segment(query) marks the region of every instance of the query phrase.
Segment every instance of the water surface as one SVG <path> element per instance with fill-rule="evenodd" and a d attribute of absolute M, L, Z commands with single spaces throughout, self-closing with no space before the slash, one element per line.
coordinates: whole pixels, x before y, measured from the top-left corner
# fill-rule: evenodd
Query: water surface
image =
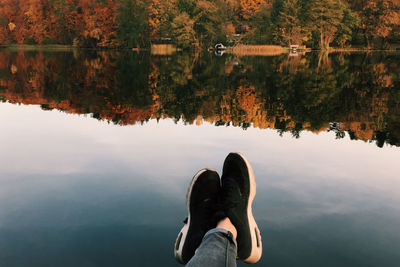
<path fill-rule="evenodd" d="M 254 205 L 254 212 L 262 234 L 264 250 L 260 266 L 397 266 L 400 259 L 400 181 L 396 169 L 399 161 L 400 87 L 400 54 L 340 54 L 320 55 L 312 53 L 295 57 L 246 57 L 179 54 L 165 57 L 142 54 L 107 52 L 89 53 L 11 52 L 1 50 L 0 66 L 0 136 L 2 143 L 0 182 L 0 266 L 179 266 L 173 258 L 173 243 L 186 215 L 184 202 L 187 186 L 195 172 L 204 167 L 211 167 L 221 171 L 224 158 L 230 151 L 242 151 L 253 165 L 257 181 L 257 195 Z"/>

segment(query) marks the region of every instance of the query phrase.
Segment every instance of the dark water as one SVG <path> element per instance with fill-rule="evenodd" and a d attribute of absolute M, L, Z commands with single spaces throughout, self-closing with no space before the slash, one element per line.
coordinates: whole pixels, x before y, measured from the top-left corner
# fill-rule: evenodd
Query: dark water
<path fill-rule="evenodd" d="M 224 157 L 231 151 L 241 151 L 248 157 L 256 173 L 257 189 L 254 212 L 263 237 L 263 257 L 258 266 L 398 266 L 400 259 L 400 179 L 397 171 L 400 155 L 400 54 L 388 53 L 323 55 L 315 53 L 297 56 L 255 57 L 216 56 L 207 54 L 158 56 L 117 52 L 10 52 L 3 49 L 0 54 L 0 136 L 2 143 L 0 158 L 0 266 L 178 266 L 173 257 L 173 243 L 186 215 L 184 200 L 187 186 L 194 173 L 205 166 L 221 170 Z"/>

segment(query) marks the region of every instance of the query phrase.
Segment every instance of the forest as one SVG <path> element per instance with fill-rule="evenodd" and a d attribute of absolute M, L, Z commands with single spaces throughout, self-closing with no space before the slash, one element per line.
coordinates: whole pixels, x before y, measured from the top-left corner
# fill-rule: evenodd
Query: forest
<path fill-rule="evenodd" d="M 384 49 L 400 43 L 400 0 L 226 0 L 0 0 L 0 45 L 26 44 L 37 45 L 59 44 L 93 48 L 147 48 L 154 44 L 172 44 L 183 49 L 211 47 L 219 42 L 232 46 L 238 44 L 270 44 L 286 46 L 293 44 L 316 49 L 359 47 L 375 49 Z"/>

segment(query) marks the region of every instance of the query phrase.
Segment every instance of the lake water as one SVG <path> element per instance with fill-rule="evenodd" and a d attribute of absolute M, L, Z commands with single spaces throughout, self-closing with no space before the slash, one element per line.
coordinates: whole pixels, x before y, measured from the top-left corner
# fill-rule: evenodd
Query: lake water
<path fill-rule="evenodd" d="M 400 261 L 400 177 L 398 173 L 400 154 L 400 53 L 309 54 L 292 56 L 256 57 L 217 56 L 207 53 L 194 55 L 178 54 L 166 56 L 105 51 L 101 52 L 75 51 L 68 52 L 16 51 L 0 50 L 0 135 L 2 146 L 0 157 L 0 266 L 178 266 L 173 257 L 173 244 L 186 216 L 185 197 L 187 187 L 193 175 L 202 168 L 211 167 L 221 172 L 224 157 L 231 151 L 241 151 L 252 164 L 256 175 L 257 195 L 254 204 L 254 213 L 263 237 L 263 257 L 257 266 L 398 266 Z"/>

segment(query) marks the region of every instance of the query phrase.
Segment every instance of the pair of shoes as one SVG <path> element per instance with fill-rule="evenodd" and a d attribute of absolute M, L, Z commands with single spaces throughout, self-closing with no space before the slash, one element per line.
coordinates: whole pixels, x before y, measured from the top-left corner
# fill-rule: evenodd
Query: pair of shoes
<path fill-rule="evenodd" d="M 175 243 L 174 251 L 175 257 L 180 263 L 185 264 L 192 258 L 196 250 L 199 246 L 206 232 L 211 229 L 216 227 L 217 223 L 222 219 L 228 217 L 237 230 L 237 242 L 238 248 L 237 258 L 247 263 L 254 263 L 258 262 L 262 254 L 262 245 L 260 232 L 252 213 L 252 205 L 256 192 L 256 185 L 252 168 L 247 159 L 239 153 L 230 153 L 224 161 L 223 172 L 221 179 L 216 171 L 212 169 L 202 169 L 194 176 L 189 186 L 186 198 L 186 203 L 188 211 L 188 218 L 184 221 L 185 225 L 179 233 Z"/>

